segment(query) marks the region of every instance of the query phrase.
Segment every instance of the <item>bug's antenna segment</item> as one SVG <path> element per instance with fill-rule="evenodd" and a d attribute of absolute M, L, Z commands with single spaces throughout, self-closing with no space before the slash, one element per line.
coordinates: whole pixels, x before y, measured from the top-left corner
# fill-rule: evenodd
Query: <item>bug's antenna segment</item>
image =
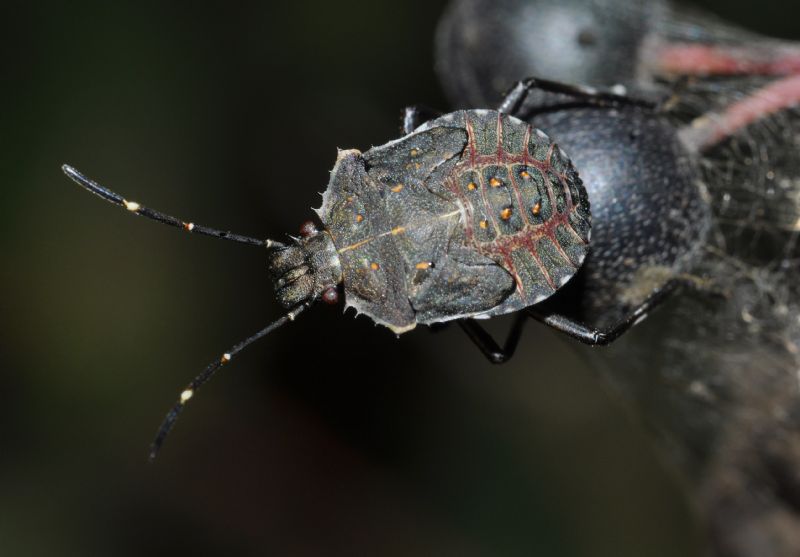
<path fill-rule="evenodd" d="M 136 202 L 127 200 L 120 195 L 100 185 L 87 177 L 71 166 L 64 163 L 62 170 L 69 178 L 88 191 L 115 205 L 123 207 L 133 213 L 167 225 L 181 229 L 187 232 L 209 236 L 257 246 L 276 247 L 283 247 L 281 243 L 270 240 L 264 240 L 218 230 L 187 221 L 185 221 L 144 206 Z"/>
<path fill-rule="evenodd" d="M 235 345 L 228 351 L 222 354 L 220 358 L 209 364 L 200 374 L 195 377 L 181 393 L 177 402 L 171 407 L 160 426 L 150 449 L 149 460 L 153 462 L 165 440 L 186 405 L 200 387 L 209 381 L 222 366 L 230 362 L 232 358 L 249 345 L 284 325 L 292 321 L 301 313 L 311 305 L 312 301 L 307 301 L 280 318 L 273 322 L 257 333 Z"/>

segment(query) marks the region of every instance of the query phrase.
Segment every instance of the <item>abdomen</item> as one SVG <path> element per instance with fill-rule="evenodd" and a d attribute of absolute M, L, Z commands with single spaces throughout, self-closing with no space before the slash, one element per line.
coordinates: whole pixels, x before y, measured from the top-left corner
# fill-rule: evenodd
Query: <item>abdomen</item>
<path fill-rule="evenodd" d="M 492 259 L 513 277 L 516 290 L 500 305 L 485 314 L 496 315 L 513 311 L 539 302 L 550 296 L 577 272 L 588 252 L 591 221 L 588 197 L 579 177 L 568 158 L 544 133 L 517 119 L 494 111 L 473 110 L 459 112 L 433 121 L 426 126 L 462 124 L 468 136 L 467 146 L 448 178 L 446 188 L 459 199 L 465 209 L 464 236 L 465 245 Z"/>

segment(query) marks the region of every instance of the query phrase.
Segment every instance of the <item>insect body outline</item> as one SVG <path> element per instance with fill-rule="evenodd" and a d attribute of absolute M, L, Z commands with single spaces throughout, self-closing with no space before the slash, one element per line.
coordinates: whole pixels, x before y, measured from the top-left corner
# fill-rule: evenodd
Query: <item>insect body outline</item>
<path fill-rule="evenodd" d="M 589 251 L 591 220 L 588 196 L 570 160 L 544 133 L 514 117 L 494 110 L 469 110 L 449 114 L 420 125 L 400 139 L 366 151 L 340 151 L 318 214 L 324 227 L 320 230 L 308 223 L 302 226 L 301 236 L 286 243 L 225 232 L 167 215 L 124 197 L 100 185 L 67 164 L 62 167 L 67 176 L 92 193 L 135 214 L 193 233 L 264 247 L 268 249 L 268 268 L 278 300 L 289 312 L 260 331 L 222 354 L 185 388 L 160 427 L 150 452 L 153 459 L 186 404 L 200 387 L 245 347 L 294 319 L 318 300 L 336 303 L 340 285 L 350 306 L 400 335 L 419 324 L 431 324 L 474 317 L 483 318 L 522 310 L 551 296 L 575 274 Z M 464 326 L 470 336 L 491 359 L 485 340 L 475 337 L 474 327 Z M 515 346 L 520 329 L 515 327 L 511 337 Z"/>
<path fill-rule="evenodd" d="M 544 300 L 573 275 L 587 253 L 590 227 L 588 201 L 576 172 L 549 139 L 515 118 L 493 111 L 462 111 L 431 121 L 400 140 L 364 152 L 341 151 L 318 213 L 335 246 L 340 260 L 347 304 L 399 334 L 413 328 L 418 323 L 429 324 L 468 317 L 487 317 L 515 311 Z M 286 272 L 282 253 L 272 270 L 273 276 Z M 300 300 L 299 294 L 280 300 L 287 308 Z"/>

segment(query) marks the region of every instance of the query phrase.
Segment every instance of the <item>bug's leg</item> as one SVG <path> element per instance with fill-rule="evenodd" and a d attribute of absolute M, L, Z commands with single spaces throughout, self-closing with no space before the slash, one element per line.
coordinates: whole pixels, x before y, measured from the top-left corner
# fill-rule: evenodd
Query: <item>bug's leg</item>
<path fill-rule="evenodd" d="M 498 364 L 503 363 L 511 359 L 514 354 L 520 338 L 524 325 L 528 318 L 527 314 L 521 312 L 516 315 L 513 324 L 504 343 L 502 349 L 492 336 L 487 332 L 483 326 L 473 319 L 466 319 L 457 321 L 469 338 L 480 350 L 487 359 L 492 363 Z"/>
<path fill-rule="evenodd" d="M 572 85 L 535 78 L 528 78 L 519 82 L 507 93 L 498 109 L 501 112 L 525 119 L 537 113 L 579 106 L 613 107 L 634 106 L 654 110 L 658 108 L 659 104 L 649 100 L 628 96 L 625 92 L 603 91 L 589 87 Z"/>
<path fill-rule="evenodd" d="M 416 128 L 428 121 L 441 116 L 441 112 L 435 110 L 423 105 L 413 105 L 405 108 L 403 112 L 402 125 L 402 133 L 407 134 L 412 133 Z"/>
<path fill-rule="evenodd" d="M 647 317 L 648 312 L 654 306 L 648 305 L 642 305 L 624 319 L 605 329 L 597 329 L 571 319 L 561 314 L 539 315 L 533 310 L 529 311 L 530 315 L 551 327 L 564 333 L 586 344 L 593 346 L 604 346 L 610 344 L 629 329 Z"/>
<path fill-rule="evenodd" d="M 644 320 L 653 309 L 659 305 L 679 286 L 685 284 L 684 279 L 673 279 L 662 285 L 659 289 L 617 322 L 606 328 L 596 328 L 559 313 L 551 313 L 541 312 L 536 306 L 526 309 L 528 314 L 541 322 L 574 338 L 586 344 L 594 346 L 601 346 L 608 345 L 632 327 Z"/>
<path fill-rule="evenodd" d="M 636 322 L 626 320 L 606 330 L 601 330 L 590 327 L 582 323 L 576 322 L 561 314 L 551 314 L 543 317 L 533 313 L 531 315 L 549 326 L 566 334 L 586 344 L 594 346 L 602 346 L 608 344 L 617 338 Z"/>

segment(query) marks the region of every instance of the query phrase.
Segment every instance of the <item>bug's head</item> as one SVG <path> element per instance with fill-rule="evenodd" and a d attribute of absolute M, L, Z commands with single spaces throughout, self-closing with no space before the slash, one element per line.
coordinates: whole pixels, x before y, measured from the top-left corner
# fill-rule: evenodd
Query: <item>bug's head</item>
<path fill-rule="evenodd" d="M 342 281 L 342 273 L 338 254 L 329 233 L 317 230 L 313 223 L 309 222 L 301 226 L 301 238 L 295 238 L 291 244 L 270 248 L 268 259 L 268 270 L 273 283 L 278 301 L 286 308 L 292 308 L 303 302 L 315 300 L 319 298 L 328 303 L 336 303 L 338 299 L 337 285 Z"/>

